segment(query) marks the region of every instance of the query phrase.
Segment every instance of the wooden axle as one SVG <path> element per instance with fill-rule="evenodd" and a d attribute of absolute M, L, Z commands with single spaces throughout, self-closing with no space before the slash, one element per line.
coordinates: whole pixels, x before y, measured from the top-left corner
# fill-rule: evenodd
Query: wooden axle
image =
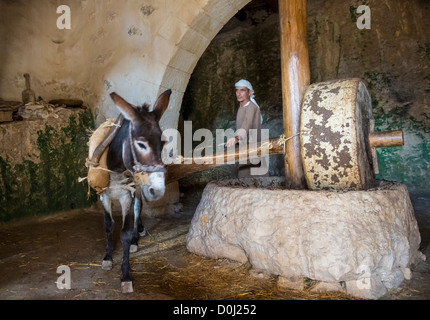
<path fill-rule="evenodd" d="M 401 130 L 394 130 L 396 131 L 380 132 L 373 132 L 369 134 L 369 143 L 370 147 L 375 148 L 386 147 L 390 147 L 403 146 L 404 144 L 404 140 L 403 131 Z"/>

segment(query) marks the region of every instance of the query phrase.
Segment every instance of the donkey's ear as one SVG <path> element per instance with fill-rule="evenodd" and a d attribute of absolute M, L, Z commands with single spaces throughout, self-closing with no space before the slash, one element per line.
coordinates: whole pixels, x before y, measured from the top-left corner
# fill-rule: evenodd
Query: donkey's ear
<path fill-rule="evenodd" d="M 156 116 L 156 120 L 157 122 L 159 121 L 166 110 L 168 106 L 170 100 L 170 96 L 172 92 L 170 89 L 168 90 L 167 90 L 160 95 L 154 105 L 153 112 Z"/>
<path fill-rule="evenodd" d="M 120 96 L 114 92 L 110 94 L 110 95 L 116 106 L 118 107 L 125 118 L 133 122 L 133 121 L 136 117 L 136 109 Z"/>

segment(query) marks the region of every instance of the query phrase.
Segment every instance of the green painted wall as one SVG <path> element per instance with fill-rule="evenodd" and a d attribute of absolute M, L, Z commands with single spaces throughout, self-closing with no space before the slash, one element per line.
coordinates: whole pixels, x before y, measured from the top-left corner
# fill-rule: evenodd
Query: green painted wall
<path fill-rule="evenodd" d="M 420 121 L 411 116 L 396 113 L 396 110 L 387 113 L 381 108 L 377 108 L 375 113 L 376 125 L 377 131 L 385 131 L 396 130 L 402 127 L 404 134 L 405 143 L 404 147 L 384 148 L 377 149 L 378 161 L 380 173 L 376 178 L 390 180 L 399 181 L 407 185 L 409 190 L 426 191 L 430 191 L 430 128 L 424 121 Z"/>
<path fill-rule="evenodd" d="M 93 192 L 88 198 L 88 191 L 87 184 L 78 182 L 78 177 L 85 177 L 87 173 L 85 163 L 88 153 L 88 129 L 94 128 L 94 118 L 90 110 L 70 116 L 69 121 L 59 130 L 48 124 L 44 129 L 36 132 L 37 136 L 36 144 L 40 152 L 40 157 L 37 161 L 25 160 L 21 164 L 12 165 L 6 155 L 0 155 L 0 221 L 6 221 L 31 216 L 41 215 L 78 208 L 86 207 L 96 200 Z"/>

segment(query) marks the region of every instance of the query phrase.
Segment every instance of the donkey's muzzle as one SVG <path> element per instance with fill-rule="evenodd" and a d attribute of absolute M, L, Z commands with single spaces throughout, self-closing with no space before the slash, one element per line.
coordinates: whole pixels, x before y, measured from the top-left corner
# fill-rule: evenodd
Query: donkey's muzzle
<path fill-rule="evenodd" d="M 165 173 L 163 172 L 153 172 L 148 174 L 148 180 L 149 184 L 141 185 L 143 194 L 147 202 L 148 201 L 156 201 L 160 199 L 164 196 L 165 190 Z"/>

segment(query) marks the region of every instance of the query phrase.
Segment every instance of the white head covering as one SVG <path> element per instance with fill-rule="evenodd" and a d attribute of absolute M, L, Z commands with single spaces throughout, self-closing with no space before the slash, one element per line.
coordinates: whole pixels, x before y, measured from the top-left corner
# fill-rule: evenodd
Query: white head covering
<path fill-rule="evenodd" d="M 255 99 L 255 92 L 251 84 L 248 80 L 242 79 L 241 80 L 236 83 L 235 82 L 235 87 L 245 87 L 252 91 L 252 93 L 250 97 L 250 100 L 259 108 L 260 112 L 261 119 L 261 123 L 263 122 L 263 118 L 261 114 L 261 110 Z"/>

